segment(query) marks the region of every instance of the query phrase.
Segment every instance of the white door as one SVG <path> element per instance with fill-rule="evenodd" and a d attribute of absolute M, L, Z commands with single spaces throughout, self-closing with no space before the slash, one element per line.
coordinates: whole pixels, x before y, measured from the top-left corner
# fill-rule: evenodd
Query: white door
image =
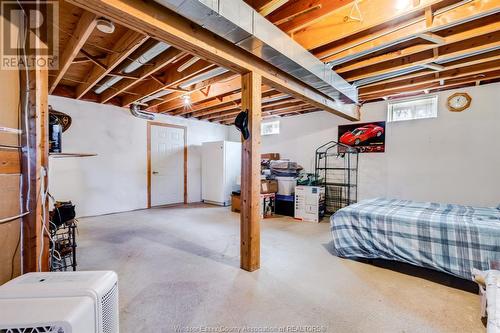
<path fill-rule="evenodd" d="M 151 206 L 171 204 L 184 202 L 184 154 L 185 134 L 183 128 L 168 127 L 164 126 L 151 125 Z"/>

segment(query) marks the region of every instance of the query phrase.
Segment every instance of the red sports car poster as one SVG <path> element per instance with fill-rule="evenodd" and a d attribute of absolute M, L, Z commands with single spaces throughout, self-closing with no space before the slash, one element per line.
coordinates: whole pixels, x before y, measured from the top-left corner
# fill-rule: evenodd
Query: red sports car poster
<path fill-rule="evenodd" d="M 357 148 L 359 152 L 385 152 L 385 121 L 381 122 L 376 122 L 357 124 L 341 125 L 338 129 L 338 142 Z M 338 151 L 342 151 L 342 147 L 340 147 Z"/>

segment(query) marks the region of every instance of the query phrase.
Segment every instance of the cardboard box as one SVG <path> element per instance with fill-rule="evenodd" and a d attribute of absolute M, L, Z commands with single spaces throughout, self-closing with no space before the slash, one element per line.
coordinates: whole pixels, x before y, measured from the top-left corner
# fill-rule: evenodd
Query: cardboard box
<path fill-rule="evenodd" d="M 266 154 L 261 154 L 261 160 L 280 160 L 280 154 L 278 153 L 264 153 Z"/>
<path fill-rule="evenodd" d="M 240 212 L 241 208 L 241 196 L 233 193 L 231 196 L 231 211 L 234 212 Z"/>
<path fill-rule="evenodd" d="M 325 188 L 317 186 L 297 186 L 295 189 L 295 213 L 294 217 L 301 220 L 306 221 L 315 222 L 319 223 L 324 214 L 325 206 Z"/>
<path fill-rule="evenodd" d="M 270 193 L 274 193 L 278 192 L 278 182 L 275 180 L 261 180 L 261 193 L 264 194 Z"/>
<path fill-rule="evenodd" d="M 261 218 L 266 218 L 273 217 L 275 213 L 275 195 L 276 194 L 272 193 L 267 194 L 260 194 L 260 210 Z M 231 199 L 231 212 L 241 212 L 241 196 L 236 194 L 232 194 Z"/>
<path fill-rule="evenodd" d="M 261 218 L 269 218 L 274 216 L 275 210 L 275 195 L 274 193 L 270 193 L 268 194 L 261 194 L 261 200 L 260 204 L 261 210 Z"/>

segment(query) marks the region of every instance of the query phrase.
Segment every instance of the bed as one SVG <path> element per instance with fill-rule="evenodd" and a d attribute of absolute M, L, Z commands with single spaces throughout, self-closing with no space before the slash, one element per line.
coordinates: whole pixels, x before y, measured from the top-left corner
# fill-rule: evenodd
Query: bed
<path fill-rule="evenodd" d="M 487 317 L 487 333 L 500 333 L 500 271 L 496 270 L 480 271 L 474 270 L 473 274 L 476 281 L 478 283 L 481 297 L 481 317 Z"/>
<path fill-rule="evenodd" d="M 330 218 L 334 249 L 338 256 L 349 258 L 364 258 L 373 259 L 377 258 L 404 262 L 445 272 L 472 281 L 472 269 L 489 270 L 491 262 L 500 260 L 500 206 L 496 208 L 482 208 L 467 206 L 381 198 L 377 198 L 362 201 L 339 210 Z"/>

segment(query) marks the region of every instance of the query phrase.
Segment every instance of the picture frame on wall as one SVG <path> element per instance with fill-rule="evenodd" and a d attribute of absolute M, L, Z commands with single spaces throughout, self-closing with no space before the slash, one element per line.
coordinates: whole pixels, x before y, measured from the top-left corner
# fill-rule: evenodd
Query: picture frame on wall
<path fill-rule="evenodd" d="M 353 124 L 339 125 L 338 130 L 338 142 L 355 148 L 361 153 L 381 153 L 385 152 L 385 145 L 386 123 L 384 120 L 379 122 L 374 122 Z M 339 149 L 340 153 L 342 149 L 340 145 Z"/>

